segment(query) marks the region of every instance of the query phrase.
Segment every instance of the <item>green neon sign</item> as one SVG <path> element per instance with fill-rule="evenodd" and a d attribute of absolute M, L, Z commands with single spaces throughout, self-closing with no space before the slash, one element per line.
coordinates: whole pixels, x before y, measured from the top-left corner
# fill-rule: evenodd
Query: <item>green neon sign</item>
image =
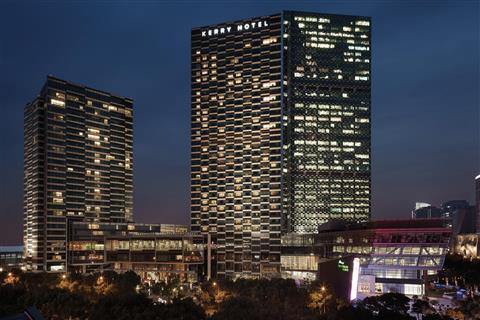
<path fill-rule="evenodd" d="M 344 261 L 340 260 L 338 262 L 338 269 L 339 267 L 340 271 L 345 272 L 349 272 L 349 267 Z"/>

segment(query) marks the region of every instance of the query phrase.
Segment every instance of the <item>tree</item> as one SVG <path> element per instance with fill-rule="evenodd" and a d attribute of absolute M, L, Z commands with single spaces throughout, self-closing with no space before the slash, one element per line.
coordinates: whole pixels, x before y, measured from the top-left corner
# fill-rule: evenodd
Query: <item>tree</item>
<path fill-rule="evenodd" d="M 461 301 L 459 305 L 458 311 L 459 311 L 463 314 L 465 319 L 480 319 L 480 297 L 476 296 L 472 297 L 474 298 L 469 298 L 464 301 Z"/>
<path fill-rule="evenodd" d="M 204 306 L 208 308 L 210 314 L 218 309 L 218 305 L 228 298 L 234 290 L 234 286 L 233 286 L 231 281 L 224 281 L 222 282 L 212 281 L 201 284 L 201 291 L 197 294 L 197 298 Z M 238 280 L 239 284 L 241 285 L 242 280 Z"/>
<path fill-rule="evenodd" d="M 128 293 L 134 292 L 137 286 L 141 283 L 141 279 L 139 275 L 138 275 L 133 271 L 127 271 L 127 272 L 120 274 L 116 277 L 115 278 L 114 285 L 117 287 L 119 291 L 124 292 L 130 292 Z"/>
<path fill-rule="evenodd" d="M 44 316 L 47 318 L 57 318 L 61 319 L 78 318 L 82 319 L 87 317 L 87 311 L 90 303 L 84 295 L 77 293 L 72 293 L 65 289 L 53 288 L 50 289 L 33 292 L 31 305 L 36 305 Z"/>
<path fill-rule="evenodd" d="M 233 297 L 228 299 L 221 304 L 217 313 L 213 316 L 213 320 L 257 320 L 265 319 L 260 316 L 260 311 L 257 304 L 253 299 L 245 297 Z"/>
<path fill-rule="evenodd" d="M 370 311 L 377 319 L 387 319 L 391 320 L 398 319 L 411 319 L 412 317 L 408 315 L 409 308 L 409 303 L 410 299 L 404 295 L 399 293 L 386 293 L 380 296 L 374 296 L 365 298 L 362 302 L 359 303 L 359 307 L 363 308 Z"/>
<path fill-rule="evenodd" d="M 156 314 L 160 316 L 162 320 L 165 319 L 169 319 L 196 320 L 200 320 L 205 319 L 205 313 L 203 309 L 199 306 L 193 302 L 192 298 L 186 298 L 184 299 L 176 299 L 170 304 L 157 306 Z"/>
<path fill-rule="evenodd" d="M 411 308 L 412 313 L 415 313 L 417 319 L 422 319 L 420 315 L 425 315 L 435 313 L 435 311 L 428 300 L 426 299 L 420 299 L 416 296 L 413 297 L 413 302 Z M 425 318 L 424 316 L 423 319 Z"/>
<path fill-rule="evenodd" d="M 309 295 L 308 306 L 309 308 L 318 312 L 324 314 L 326 313 L 327 305 L 328 304 L 333 301 L 334 297 L 330 289 L 323 285 L 316 284 L 311 288 Z"/>
<path fill-rule="evenodd" d="M 334 318 L 336 320 L 336 319 L 341 320 L 369 320 L 374 319 L 373 313 L 370 311 L 366 309 L 361 306 L 357 306 L 347 305 L 339 309 L 337 313 Z"/>
<path fill-rule="evenodd" d="M 26 304 L 25 300 L 26 298 L 26 291 L 23 286 L 5 285 L 0 285 L 0 317 L 2 317 L 13 314 L 23 311 Z"/>
<path fill-rule="evenodd" d="M 251 279 L 238 279 L 235 281 L 224 280 L 202 284 L 202 291 L 196 297 L 206 309 L 207 313 L 211 315 L 215 313 L 217 309 L 221 309 L 227 301 L 232 298 L 242 298 L 255 305 L 258 316 L 264 319 L 282 319 L 286 320 L 309 319 L 313 318 L 314 314 L 307 307 L 308 293 L 306 289 L 297 287 L 294 281 L 289 279 L 259 279 L 255 280 Z"/>
<path fill-rule="evenodd" d="M 134 293 L 126 293 L 128 294 L 116 295 L 110 295 L 102 296 L 97 300 L 99 301 L 90 307 L 89 314 L 89 320 L 112 319 L 117 319 L 121 320 L 134 319 L 139 315 L 141 315 L 147 312 L 151 313 L 153 305 L 151 300 L 142 295 Z"/>
<path fill-rule="evenodd" d="M 87 275 L 65 274 L 61 275 L 42 273 L 23 273 L 20 271 L 10 274 L 18 280 L 3 283 L 8 274 L 0 273 L 0 317 L 21 313 L 29 306 L 36 306 L 45 317 L 52 320 L 61 319 L 118 319 L 123 320 L 152 319 L 171 320 L 175 319 L 192 320 L 205 320 L 204 310 L 190 299 L 174 299 L 171 303 L 164 305 L 156 305 L 142 293 L 138 293 L 135 289 L 140 282 L 140 278 L 133 272 L 118 274 L 112 271 Z"/>
<path fill-rule="evenodd" d="M 452 318 L 447 315 L 440 315 L 436 313 L 432 313 L 425 315 L 423 318 L 423 320 L 453 320 L 453 318 Z"/>
<path fill-rule="evenodd" d="M 449 309 L 446 311 L 446 315 L 454 319 L 460 320 L 464 320 L 465 318 L 465 314 L 464 316 L 463 312 L 458 309 Z"/>

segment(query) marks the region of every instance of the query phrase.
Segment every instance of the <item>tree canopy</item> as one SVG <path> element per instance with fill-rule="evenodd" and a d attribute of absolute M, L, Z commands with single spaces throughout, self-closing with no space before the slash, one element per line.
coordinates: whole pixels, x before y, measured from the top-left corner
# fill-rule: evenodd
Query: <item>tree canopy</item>
<path fill-rule="evenodd" d="M 411 300 L 403 294 L 391 293 L 369 297 L 354 303 L 338 299 L 329 287 L 317 282 L 307 285 L 299 286 L 292 280 L 282 279 L 260 280 L 240 279 L 233 281 L 210 281 L 193 288 L 181 285 L 179 281 L 160 282 L 155 284 L 142 283 L 140 277 L 133 272 L 119 274 L 111 271 L 86 275 L 70 274 L 26 273 L 17 270 L 10 273 L 0 272 L 0 317 L 21 313 L 26 307 L 35 306 L 48 319 L 136 319 L 233 320 L 315 320 L 378 320 L 382 319 L 395 320 L 420 319 L 421 314 L 423 320 L 480 319 L 480 298 L 474 297 L 459 304 L 458 308 L 447 310 L 446 314 L 439 314 L 427 299 L 415 297 Z"/>

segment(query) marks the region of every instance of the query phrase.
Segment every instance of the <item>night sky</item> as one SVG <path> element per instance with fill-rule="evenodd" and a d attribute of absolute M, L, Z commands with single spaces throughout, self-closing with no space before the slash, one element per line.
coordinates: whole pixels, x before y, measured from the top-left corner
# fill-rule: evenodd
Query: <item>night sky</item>
<path fill-rule="evenodd" d="M 134 214 L 137 222 L 189 224 L 190 28 L 199 26 L 275 13 L 283 9 L 372 16 L 372 161 L 373 203 L 372 214 L 374 218 L 408 218 L 416 200 L 440 205 L 443 201 L 454 199 L 474 200 L 474 176 L 480 172 L 479 159 L 479 37 L 480 10 L 478 1 L 384 1 L 359 2 L 355 1 L 301 1 L 171 2 L 70 2 L 52 1 L 41 3 L 33 2 L 1 1 L 0 6 L 0 103 L 2 119 L 0 126 L 0 245 L 21 244 L 22 232 L 23 146 L 23 107 L 37 95 L 48 74 L 134 99 Z"/>

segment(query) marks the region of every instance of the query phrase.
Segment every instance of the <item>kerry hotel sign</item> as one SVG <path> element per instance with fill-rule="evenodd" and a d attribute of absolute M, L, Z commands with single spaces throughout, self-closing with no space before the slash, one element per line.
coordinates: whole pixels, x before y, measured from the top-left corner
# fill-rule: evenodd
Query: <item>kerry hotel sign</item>
<path fill-rule="evenodd" d="M 241 23 L 233 25 L 229 25 L 224 27 L 219 27 L 211 29 L 202 30 L 201 35 L 203 36 L 201 37 L 206 37 L 218 35 L 227 34 L 233 31 L 238 31 L 236 32 L 245 31 L 267 27 L 269 26 L 267 20 L 262 20 L 260 21 L 254 21 L 246 23 Z"/>

